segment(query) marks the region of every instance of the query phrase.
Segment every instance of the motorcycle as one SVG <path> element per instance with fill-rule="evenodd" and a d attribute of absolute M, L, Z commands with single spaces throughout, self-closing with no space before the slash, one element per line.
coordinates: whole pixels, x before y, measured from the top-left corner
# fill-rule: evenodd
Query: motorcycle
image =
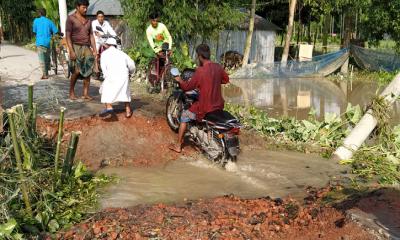
<path fill-rule="evenodd" d="M 100 61 L 102 53 L 103 52 L 106 50 L 104 44 L 108 38 L 113 38 L 116 40 L 117 44 L 117 49 L 122 50 L 122 43 L 119 37 L 118 36 L 114 36 L 108 33 L 104 33 L 103 29 L 99 26 L 96 26 L 96 30 L 103 33 L 104 34 L 99 37 L 101 38 L 103 43 L 100 46 L 98 56 L 99 54 L 98 64 L 99 76 L 100 74 L 99 79 L 103 79 L 103 75 L 100 64 Z"/>
<path fill-rule="evenodd" d="M 195 145 L 199 147 L 210 160 L 223 166 L 230 161 L 236 162 L 240 150 L 238 136 L 242 126 L 238 120 L 228 112 L 223 110 L 219 110 L 207 114 L 201 121 L 195 121 L 189 122 L 185 136 L 189 138 Z M 174 80 L 172 93 L 167 100 L 166 109 L 166 116 L 169 127 L 174 131 L 178 132 L 180 124 L 180 118 L 183 110 L 189 109 L 192 104 L 198 100 L 200 93 L 196 90 L 189 91 L 185 92 L 179 87 L 179 83 Z M 181 76 L 184 81 L 190 81 L 190 80 L 195 70 L 190 69 L 186 69 Z M 172 68 L 170 72 L 173 77 L 179 76 L 181 72 L 176 68 Z"/>

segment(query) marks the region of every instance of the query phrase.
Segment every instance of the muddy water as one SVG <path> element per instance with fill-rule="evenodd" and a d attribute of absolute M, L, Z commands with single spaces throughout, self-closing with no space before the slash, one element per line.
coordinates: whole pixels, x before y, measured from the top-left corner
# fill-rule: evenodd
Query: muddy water
<path fill-rule="evenodd" d="M 203 159 L 198 160 L 183 158 L 173 162 L 162 168 L 109 168 L 101 171 L 107 174 L 116 174 L 120 178 L 119 183 L 113 185 L 106 189 L 102 197 L 101 204 L 102 208 L 111 207 L 126 207 L 148 203 L 160 203 L 180 202 L 186 199 L 195 199 L 213 197 L 229 194 L 233 194 L 247 198 L 271 196 L 272 197 L 284 197 L 290 195 L 299 199 L 303 196 L 305 187 L 311 185 L 317 187 L 322 187 L 328 182 L 330 177 L 340 172 L 337 165 L 333 162 L 311 155 L 287 152 L 269 152 L 261 150 L 243 151 L 237 164 L 229 164 L 226 170 L 220 168 Z"/>
<path fill-rule="evenodd" d="M 227 102 L 244 105 L 252 105 L 266 110 L 273 116 L 292 116 L 298 119 L 306 119 L 311 109 L 315 109 L 317 117 L 322 119 L 326 113 L 334 113 L 339 115 L 345 111 L 348 103 L 355 105 L 359 105 L 363 108 L 369 104 L 372 98 L 380 90 L 377 84 L 371 83 L 356 83 L 352 84 L 347 82 L 335 83 L 331 81 L 323 79 L 264 79 L 260 80 L 240 79 L 234 79 L 230 85 L 224 88 L 224 95 Z M 394 104 L 394 114 L 393 118 L 394 122 L 400 121 L 400 103 Z"/>

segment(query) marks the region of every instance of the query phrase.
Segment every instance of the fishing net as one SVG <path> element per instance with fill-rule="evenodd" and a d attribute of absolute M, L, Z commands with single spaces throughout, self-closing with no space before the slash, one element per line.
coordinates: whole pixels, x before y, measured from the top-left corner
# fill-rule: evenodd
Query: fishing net
<path fill-rule="evenodd" d="M 288 61 L 286 65 L 279 62 L 271 64 L 265 64 L 257 63 L 249 65 L 238 70 L 232 75 L 232 78 L 242 79 L 247 78 L 281 78 L 316 77 L 320 77 L 328 75 L 332 73 L 338 69 L 348 59 L 349 55 L 349 49 L 346 48 L 336 52 L 317 56 L 313 57 L 311 61 Z"/>
<path fill-rule="evenodd" d="M 380 71 L 382 70 L 390 72 L 400 69 L 400 55 L 388 52 L 366 49 L 355 45 L 351 45 L 351 54 L 358 66 L 364 69 L 375 71 Z"/>
<path fill-rule="evenodd" d="M 234 73 L 230 78 L 237 79 L 289 78 L 316 77 L 323 77 L 332 74 L 337 70 L 348 60 L 349 56 L 352 56 L 359 68 L 375 71 L 380 71 L 382 70 L 390 72 L 400 69 L 400 55 L 388 52 L 379 51 L 368 49 L 353 45 L 350 46 L 352 47 L 339 50 L 339 51 L 313 57 L 311 61 L 289 61 L 285 64 L 278 62 L 271 64 L 254 63 L 241 68 Z"/>

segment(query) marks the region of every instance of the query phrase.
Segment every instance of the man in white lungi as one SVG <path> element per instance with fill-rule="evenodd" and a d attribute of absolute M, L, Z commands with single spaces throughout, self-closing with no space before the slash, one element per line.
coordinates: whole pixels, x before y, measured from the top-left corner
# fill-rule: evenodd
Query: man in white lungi
<path fill-rule="evenodd" d="M 101 102 L 105 104 L 106 108 L 100 114 L 101 117 L 105 117 L 114 114 L 112 103 L 119 102 L 125 102 L 126 116 L 129 119 L 132 115 L 132 111 L 130 106 L 131 98 L 129 83 L 130 74 L 133 74 L 135 71 L 135 63 L 128 55 L 121 51 L 116 48 L 117 44 L 116 40 L 113 38 L 108 38 L 105 44 L 107 49 L 102 53 L 101 60 L 101 67 L 103 71 L 104 77 L 104 81 L 101 86 L 100 90 L 101 98 Z"/>

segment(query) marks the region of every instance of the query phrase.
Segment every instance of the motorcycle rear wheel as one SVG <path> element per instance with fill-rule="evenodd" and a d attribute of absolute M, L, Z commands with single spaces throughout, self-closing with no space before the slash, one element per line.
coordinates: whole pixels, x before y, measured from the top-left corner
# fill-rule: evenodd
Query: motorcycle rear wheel
<path fill-rule="evenodd" d="M 175 96 L 171 95 L 168 99 L 167 101 L 166 108 L 166 114 L 167 122 L 169 126 L 174 132 L 178 132 L 180 124 L 180 117 L 182 109 L 182 104 Z"/>

